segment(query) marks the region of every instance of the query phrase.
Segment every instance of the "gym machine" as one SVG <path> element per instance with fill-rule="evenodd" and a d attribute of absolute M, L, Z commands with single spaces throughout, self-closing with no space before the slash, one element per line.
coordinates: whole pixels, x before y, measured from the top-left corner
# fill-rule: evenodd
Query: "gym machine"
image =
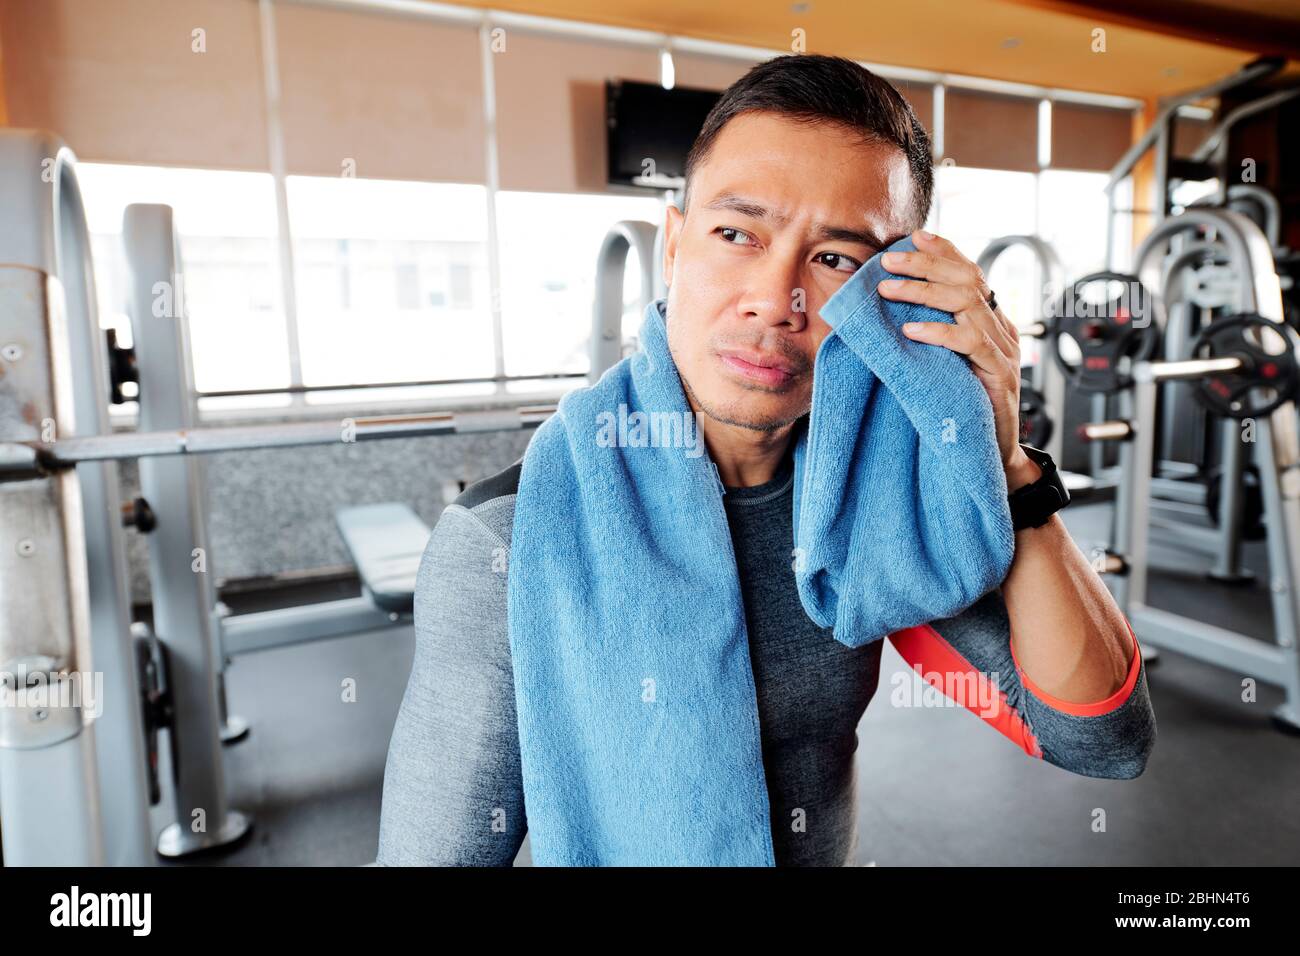
<path fill-rule="evenodd" d="M 237 838 L 248 822 L 225 805 L 220 739 L 222 723 L 219 662 L 225 654 L 364 629 L 353 617 L 340 632 L 338 618 L 240 622 L 249 615 L 219 620 L 205 574 L 193 572 L 194 549 L 204 542 L 201 483 L 189 468 L 200 453 L 535 427 L 555 410 L 552 406 L 233 427 L 195 427 L 182 317 L 153 316 L 153 284 L 174 281 L 180 267 L 167 207 L 130 207 L 124 233 L 131 252 L 134 351 L 108 353 L 96 313 L 89 244 L 71 150 L 46 132 L 0 131 L 0 199 L 12 216 L 0 244 L 0 511 L 0 758 L 0 830 L 6 865 L 147 865 L 156 862 L 148 808 L 159 800 L 156 766 L 158 731 L 170 732 L 179 821 L 164 831 L 157 850 L 184 854 Z M 123 529 L 124 517 L 149 535 L 156 636 L 131 623 Z M 141 432 L 113 434 L 109 425 L 110 367 L 118 380 L 134 376 L 141 383 Z M 140 458 L 143 498 L 122 507 L 114 462 Z M 392 617 L 369 605 L 367 622 L 388 623 Z"/>
<path fill-rule="evenodd" d="M 360 547 L 364 596 L 231 616 L 217 598 L 208 573 L 193 573 L 195 555 L 211 560 L 205 523 L 206 503 L 198 460 L 184 453 L 292 446 L 374 438 L 528 428 L 540 423 L 554 409 L 548 406 L 492 411 L 274 425 L 252 430 L 237 428 L 199 428 L 185 316 L 156 316 L 157 289 L 173 286 L 181 270 L 170 207 L 134 204 L 126 209 L 123 237 L 132 280 L 129 310 L 136 346 L 131 361 L 139 385 L 140 433 L 119 435 L 107 451 L 115 456 L 128 447 L 139 461 L 142 494 L 169 534 L 149 533 L 150 577 L 155 625 L 165 683 L 163 714 L 147 729 L 152 733 L 164 726 L 169 730 L 174 763 L 186 769 L 174 777 L 179 820 L 162 831 L 157 847 L 160 855 L 175 857 L 234 843 L 244 835 L 250 822 L 242 812 L 227 808 L 220 747 L 242 737 L 247 724 L 229 714 L 225 702 L 223 666 L 236 655 L 349 634 L 382 630 L 410 621 L 410 598 L 392 603 L 394 585 L 411 589 L 429 529 L 404 506 L 349 508 L 339 515 L 339 529 L 355 558 Z M 382 562 L 383 588 L 366 576 L 376 556 L 394 558 L 392 535 L 403 535 L 400 562 Z M 197 833 L 184 824 L 195 807 L 206 808 L 206 829 Z M 385 548 L 375 549 L 374 521 L 382 521 Z M 185 437 L 183 450 L 171 445 L 177 435 Z M 100 454 L 96 448 L 82 448 L 81 455 Z"/>
<path fill-rule="evenodd" d="M 1125 366 L 1161 355 L 1166 362 L 1182 359 L 1198 329 L 1194 324 L 1203 306 L 1235 309 L 1234 315 L 1255 312 L 1256 297 L 1248 281 L 1216 287 L 1214 300 L 1192 298 L 1194 283 L 1186 281 L 1205 260 L 1225 263 L 1235 275 L 1251 276 L 1254 265 L 1247 248 L 1271 265 L 1269 245 L 1256 225 L 1237 212 L 1210 207 L 1195 207 L 1162 223 L 1137 250 L 1138 275 L 1104 271 L 1077 279 L 1056 309 L 1060 316 L 1049 321 L 1048 347 L 1072 388 L 1094 396 L 1094 411 L 1106 411 L 1108 398 L 1129 389 L 1133 382 Z M 1175 439 L 1186 443 L 1192 422 L 1204 422 L 1185 407 L 1192 403 L 1192 385 L 1173 379 L 1161 380 L 1158 437 L 1163 455 L 1150 478 L 1152 527 L 1179 544 L 1214 556 L 1212 577 L 1224 583 L 1247 584 L 1253 576 L 1240 562 L 1241 541 L 1263 537 L 1257 470 L 1246 461 L 1231 421 L 1221 424 L 1222 466 L 1211 471 L 1202 464 L 1168 460 Z M 1099 309 L 1084 301 L 1084 288 L 1103 281 L 1123 290 Z M 1127 479 L 1122 464 L 1095 472 L 1107 486 L 1122 484 Z M 1096 462 L 1101 460 L 1101 441 L 1090 444 Z M 1230 227 L 1234 241 L 1216 238 Z M 1213 527 L 1189 517 L 1208 516 Z M 1098 319 L 1124 319 L 1108 324 Z"/>
<path fill-rule="evenodd" d="M 111 462 L 88 461 L 48 476 L 0 481 L 0 664 L 7 700 L 0 710 L 0 821 L 6 865 L 144 865 L 153 859 L 139 685 L 130 626 L 130 608 L 117 472 Z M 52 445 L 74 434 L 88 439 L 108 437 L 107 388 L 88 237 L 72 151 L 56 138 L 38 131 L 6 130 L 0 137 L 0 206 L 7 211 L 0 237 L 0 433 L 5 441 L 37 441 Z M 46 688 L 53 694 L 75 689 L 74 681 L 102 682 L 102 698 L 93 707 L 24 705 L 19 692 Z M 86 552 L 101 556 L 89 574 L 84 559 Z"/>
<path fill-rule="evenodd" d="M 668 294 L 662 275 L 664 228 L 644 221 L 627 220 L 616 223 L 606 235 L 597 256 L 592 326 L 589 348 L 590 367 L 587 378 L 589 384 L 594 384 L 611 367 L 636 349 L 635 335 L 624 336 L 622 326 L 624 310 L 624 283 L 629 250 L 636 251 L 639 274 L 639 291 L 636 316 L 638 324 L 649 303 Z M 676 201 L 681 189 L 667 188 L 661 194 L 665 208 Z"/>
<path fill-rule="evenodd" d="M 1188 300 L 1179 278 L 1207 255 L 1225 262 L 1238 281 L 1223 290 L 1226 294 L 1222 301 L 1234 315 L 1264 314 L 1259 304 L 1261 287 L 1280 302 L 1280 289 L 1272 255 L 1272 244 L 1256 224 L 1241 213 L 1217 207 L 1190 207 L 1179 215 L 1165 220 L 1144 239 L 1135 256 L 1137 278 L 1143 287 L 1160 289 L 1161 331 L 1165 338 L 1164 361 L 1175 361 L 1184 356 L 1197 335 L 1208 331 L 1192 325 L 1199 304 Z M 1211 554 L 1215 562 L 1209 576 L 1223 583 L 1247 584 L 1253 577 L 1240 563 L 1241 543 L 1247 529 L 1246 505 L 1251 496 L 1245 475 L 1254 473 L 1234 419 L 1220 414 L 1219 467 L 1200 482 L 1154 473 L 1148 485 L 1154 505 L 1165 512 L 1151 517 L 1151 525 L 1180 543 Z M 1174 378 L 1163 382 L 1159 401 L 1166 442 L 1184 426 L 1175 403 L 1200 394 Z M 1208 512 L 1215 527 L 1207 529 L 1179 520 L 1178 503 Z M 1260 536 L 1258 513 L 1249 521 L 1252 538 Z M 1170 472 L 1172 465 L 1161 460 L 1156 471 Z M 1216 411 L 1206 404 L 1213 420 Z M 1180 243 L 1171 256 L 1170 247 Z"/>
<path fill-rule="evenodd" d="M 1196 335 L 1183 361 L 1153 361 L 1158 337 L 1153 330 L 1159 304 L 1148 288 L 1159 282 L 1164 243 L 1188 227 L 1188 221 L 1167 220 L 1152 233 L 1139 256 L 1136 281 L 1126 287 L 1126 301 L 1111 316 L 1095 315 L 1057 332 L 1075 330 L 1082 355 L 1073 372 L 1096 387 L 1120 393 L 1121 417 L 1083 426 L 1086 440 L 1119 442 L 1122 478 L 1117 488 L 1115 545 L 1097 561 L 1098 570 L 1108 575 L 1117 600 L 1142 644 L 1172 650 L 1282 688 L 1286 701 L 1271 715 L 1276 727 L 1300 733 L 1300 659 L 1295 642 L 1300 609 L 1296 586 L 1300 565 L 1300 436 L 1294 398 L 1300 393 L 1300 338 L 1283 320 L 1281 296 L 1266 236 L 1242 214 L 1224 209 L 1196 209 L 1182 214 L 1214 230 L 1234 259 L 1245 264 L 1241 312 L 1215 321 Z M 1211 413 L 1225 418 L 1225 467 L 1239 470 L 1244 458 L 1242 424 L 1253 423 L 1264 506 L 1275 631 L 1273 644 L 1147 604 L 1153 472 L 1159 384 L 1174 381 L 1195 383 L 1194 395 Z M 1223 518 L 1239 517 L 1233 483 L 1225 486 Z"/>
<path fill-rule="evenodd" d="M 631 249 L 636 252 L 640 273 L 639 315 L 665 291 L 658 266 L 662 257 L 662 230 L 645 221 L 624 220 L 614 225 L 604 239 L 597 256 L 592 328 L 589 347 L 590 368 L 587 381 L 592 384 L 625 356 L 625 344 L 622 327 L 624 308 L 624 284 L 628 253 Z"/>

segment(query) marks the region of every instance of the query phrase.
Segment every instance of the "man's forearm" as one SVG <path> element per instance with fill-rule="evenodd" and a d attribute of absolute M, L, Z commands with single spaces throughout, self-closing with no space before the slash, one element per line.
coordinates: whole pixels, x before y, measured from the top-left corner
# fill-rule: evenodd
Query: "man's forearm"
<path fill-rule="evenodd" d="M 1040 527 L 1017 530 L 1015 559 L 1001 588 L 1010 623 L 1012 645 L 1018 663 L 1036 687 L 1061 700 L 1078 703 L 1102 702 L 1124 686 L 1134 648 L 1127 624 L 1114 599 L 1069 534 L 1058 513 Z M 1022 472 L 1008 472 L 1008 488 L 1012 490 L 1037 478 L 1036 465 Z"/>

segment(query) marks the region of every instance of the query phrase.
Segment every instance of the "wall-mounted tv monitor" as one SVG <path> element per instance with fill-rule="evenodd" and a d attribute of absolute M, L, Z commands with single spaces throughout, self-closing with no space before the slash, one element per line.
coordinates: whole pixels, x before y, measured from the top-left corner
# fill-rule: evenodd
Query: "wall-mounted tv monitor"
<path fill-rule="evenodd" d="M 684 88 L 664 89 L 661 85 L 625 80 L 608 80 L 606 84 L 608 183 L 660 189 L 681 187 L 686 157 L 709 111 L 721 95 L 718 91 Z"/>

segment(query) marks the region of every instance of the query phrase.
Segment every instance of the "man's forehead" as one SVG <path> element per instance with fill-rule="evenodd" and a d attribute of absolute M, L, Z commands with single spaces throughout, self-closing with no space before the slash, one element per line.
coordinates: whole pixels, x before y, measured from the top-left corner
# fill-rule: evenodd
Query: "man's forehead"
<path fill-rule="evenodd" d="M 851 226 L 865 222 L 905 233 L 913 187 L 907 160 L 901 149 L 886 143 L 863 141 L 860 135 L 837 125 L 801 123 L 775 114 L 758 112 L 738 115 L 723 127 L 704 161 L 697 167 L 690 186 L 691 204 L 743 212 L 746 202 L 762 208 L 772 221 L 781 225 L 819 199 L 825 207 L 816 218 L 824 222 L 852 220 Z M 728 142 L 745 141 L 746 149 L 731 149 Z"/>

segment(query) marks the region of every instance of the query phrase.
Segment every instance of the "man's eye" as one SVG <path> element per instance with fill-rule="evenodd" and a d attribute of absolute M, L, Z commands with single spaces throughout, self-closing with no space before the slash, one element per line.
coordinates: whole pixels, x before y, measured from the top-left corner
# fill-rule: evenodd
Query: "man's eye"
<path fill-rule="evenodd" d="M 836 253 L 824 253 L 817 256 L 817 260 L 837 271 L 842 271 L 850 273 L 855 272 L 862 265 L 855 260 L 847 256 Z"/>
<path fill-rule="evenodd" d="M 751 238 L 747 234 L 737 229 L 729 227 L 720 227 L 715 231 L 722 236 L 725 242 L 739 245 L 747 243 L 743 242 L 735 242 L 732 237 L 738 236 L 747 239 Z"/>

